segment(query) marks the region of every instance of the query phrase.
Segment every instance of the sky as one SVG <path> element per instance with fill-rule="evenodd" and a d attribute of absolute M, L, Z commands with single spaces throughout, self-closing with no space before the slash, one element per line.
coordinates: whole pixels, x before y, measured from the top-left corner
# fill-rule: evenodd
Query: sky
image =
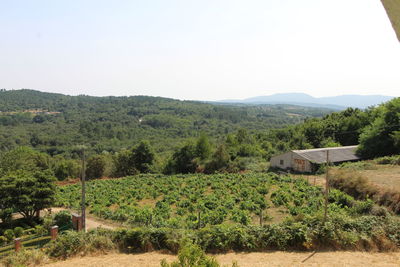
<path fill-rule="evenodd" d="M 167 0 L 11 0 L 0 0 L 0 88 L 13 89 L 27 88 L 72 95 L 83 94 L 99 96 L 112 95 L 146 95 L 195 100 L 241 99 L 278 93 L 303 92 L 317 97 L 347 94 L 377 94 L 400 96 L 400 45 L 380 0 Z"/>

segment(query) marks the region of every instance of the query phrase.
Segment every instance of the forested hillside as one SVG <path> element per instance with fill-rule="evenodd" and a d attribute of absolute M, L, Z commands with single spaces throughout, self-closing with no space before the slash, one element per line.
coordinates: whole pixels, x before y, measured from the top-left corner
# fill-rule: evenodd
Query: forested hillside
<path fill-rule="evenodd" d="M 167 174 L 192 173 L 238 172 L 247 170 L 264 171 L 271 156 L 293 149 L 306 149 L 310 148 L 360 144 L 358 153 L 365 158 L 397 154 L 400 152 L 400 97 L 381 105 L 364 110 L 349 108 L 343 111 L 331 113 L 327 110 L 294 106 L 270 105 L 248 106 L 216 105 L 191 101 L 181 101 L 157 97 L 136 96 L 132 97 L 110 97 L 68 96 L 28 90 L 0 91 L 0 172 L 22 169 L 16 165 L 27 165 L 23 162 L 31 162 L 34 168 L 42 171 L 49 170 L 60 180 L 79 177 L 81 149 L 78 145 L 84 145 L 87 159 L 86 173 L 89 179 L 105 176 L 119 177 L 141 173 L 163 173 Z"/>
<path fill-rule="evenodd" d="M 109 97 L 71 96 L 28 90 L 0 91 L 0 149 L 4 151 L 20 146 L 31 146 L 50 155 L 63 154 L 69 154 L 73 145 L 84 144 L 98 153 L 105 151 L 115 151 L 132 146 L 145 138 L 156 147 L 157 152 L 170 151 L 183 140 L 190 137 L 197 137 L 202 132 L 214 138 L 220 137 L 241 128 L 245 128 L 249 131 L 261 131 L 290 124 L 298 123 L 309 117 L 317 117 L 328 114 L 331 110 L 279 105 L 249 106 L 236 106 L 214 105 L 191 101 L 181 101 L 158 97 L 137 96 L 129 97 Z"/>

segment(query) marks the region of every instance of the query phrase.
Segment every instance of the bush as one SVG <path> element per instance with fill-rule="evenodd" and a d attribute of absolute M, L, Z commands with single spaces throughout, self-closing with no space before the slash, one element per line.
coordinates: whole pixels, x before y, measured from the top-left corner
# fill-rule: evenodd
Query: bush
<path fill-rule="evenodd" d="M 2 261 L 5 267 L 20 266 L 26 266 L 41 265 L 47 262 L 48 258 L 46 254 L 40 250 L 33 249 L 31 250 L 22 250 L 9 256 L 5 257 Z"/>
<path fill-rule="evenodd" d="M 72 228 L 72 216 L 70 212 L 68 211 L 60 211 L 54 215 L 54 224 L 58 226 L 60 228 Z"/>
<path fill-rule="evenodd" d="M 207 256 L 203 250 L 199 246 L 192 244 L 188 244 L 181 249 L 178 254 L 178 261 L 173 262 L 169 265 L 164 258 L 161 263 L 161 267 L 218 267 L 220 266 L 215 258 Z"/>
<path fill-rule="evenodd" d="M 151 251 L 155 249 L 162 249 L 169 248 L 169 245 L 167 241 L 169 233 L 166 229 L 162 228 L 135 228 L 129 230 L 123 229 L 117 231 L 115 239 L 119 245 L 121 249 L 125 250 L 128 252 L 138 251 L 143 252 Z M 175 231 L 173 228 L 169 231 Z"/>
<path fill-rule="evenodd" d="M 385 207 L 374 205 L 371 210 L 370 213 L 371 215 L 376 216 L 385 217 L 389 216 L 390 213 L 388 211 Z"/>
<path fill-rule="evenodd" d="M 51 228 L 53 225 L 54 227 L 54 221 L 52 217 L 48 215 L 43 218 L 43 222 L 42 224 L 43 228 L 47 230 L 49 233 Z"/>
<path fill-rule="evenodd" d="M 24 235 L 31 235 L 35 234 L 36 230 L 35 228 L 29 228 L 24 230 Z"/>
<path fill-rule="evenodd" d="M 370 199 L 365 200 L 367 201 L 361 201 L 357 202 L 355 206 L 354 205 L 355 211 L 359 214 L 370 214 L 372 210 L 373 206 L 374 208 L 374 202 Z"/>
<path fill-rule="evenodd" d="M 91 231 L 87 233 L 80 232 L 68 231 L 61 235 L 55 240 L 51 241 L 45 248 L 46 253 L 51 257 L 56 258 L 60 258 L 65 259 L 72 256 L 79 254 L 83 254 L 83 255 L 97 251 L 104 252 L 112 250 L 116 247 L 115 246 L 112 240 L 111 234 L 107 230 L 102 231 L 98 230 L 99 231 Z"/>
<path fill-rule="evenodd" d="M 4 236 L 0 236 L 0 246 L 4 245 L 8 243 L 8 239 Z"/>
<path fill-rule="evenodd" d="M 24 233 L 24 231 L 22 227 L 15 227 L 14 232 L 15 237 L 21 237 Z"/>
<path fill-rule="evenodd" d="M 389 156 L 378 158 L 374 160 L 377 164 L 383 164 L 381 165 L 387 164 L 396 165 L 400 165 L 400 155 L 395 155 L 397 156 Z"/>
<path fill-rule="evenodd" d="M 14 233 L 12 229 L 8 229 L 4 231 L 4 236 L 8 239 L 6 240 L 11 241 L 13 240 L 15 236 Z"/>
<path fill-rule="evenodd" d="M 36 235 L 40 235 L 42 236 L 48 234 L 49 230 L 50 229 L 47 229 L 41 225 L 37 225 L 36 227 L 35 225 L 35 231 Z"/>

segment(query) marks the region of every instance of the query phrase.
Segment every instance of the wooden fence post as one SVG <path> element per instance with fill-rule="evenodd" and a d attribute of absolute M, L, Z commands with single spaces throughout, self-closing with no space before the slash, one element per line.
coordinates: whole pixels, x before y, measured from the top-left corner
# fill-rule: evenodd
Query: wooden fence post
<path fill-rule="evenodd" d="M 21 242 L 21 238 L 15 238 L 14 240 L 15 250 L 16 252 L 20 251 L 22 245 Z"/>
<path fill-rule="evenodd" d="M 58 226 L 54 226 L 50 228 L 52 229 L 50 231 L 51 235 L 51 240 L 55 240 L 57 238 L 58 234 Z"/>
<path fill-rule="evenodd" d="M 72 219 L 73 229 L 77 231 L 81 231 L 82 229 L 82 216 L 79 215 L 74 213 L 73 215 L 72 213 Z"/>

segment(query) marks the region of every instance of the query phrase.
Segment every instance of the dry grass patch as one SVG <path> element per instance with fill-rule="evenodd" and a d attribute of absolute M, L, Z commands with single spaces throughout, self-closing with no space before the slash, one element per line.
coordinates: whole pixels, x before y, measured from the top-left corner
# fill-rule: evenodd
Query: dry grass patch
<path fill-rule="evenodd" d="M 398 267 L 400 260 L 400 253 L 375 253 L 353 252 L 318 252 L 306 261 L 302 263 L 312 252 L 270 252 L 268 253 L 230 253 L 213 255 L 221 265 L 231 265 L 232 261 L 236 261 L 240 267 L 254 267 L 277 266 L 343 266 L 375 266 Z M 161 259 L 166 259 L 172 261 L 178 258 L 173 255 L 163 254 L 159 252 L 150 252 L 152 253 L 134 254 L 127 254 L 113 253 L 108 255 L 80 257 L 44 265 L 47 267 L 74 267 L 78 266 L 99 267 L 130 266 L 131 267 L 159 267 Z"/>
<path fill-rule="evenodd" d="M 388 189 L 400 191 L 400 166 L 386 165 L 378 165 L 376 170 L 363 170 L 358 172 L 372 182 L 380 186 L 388 188 Z"/>

